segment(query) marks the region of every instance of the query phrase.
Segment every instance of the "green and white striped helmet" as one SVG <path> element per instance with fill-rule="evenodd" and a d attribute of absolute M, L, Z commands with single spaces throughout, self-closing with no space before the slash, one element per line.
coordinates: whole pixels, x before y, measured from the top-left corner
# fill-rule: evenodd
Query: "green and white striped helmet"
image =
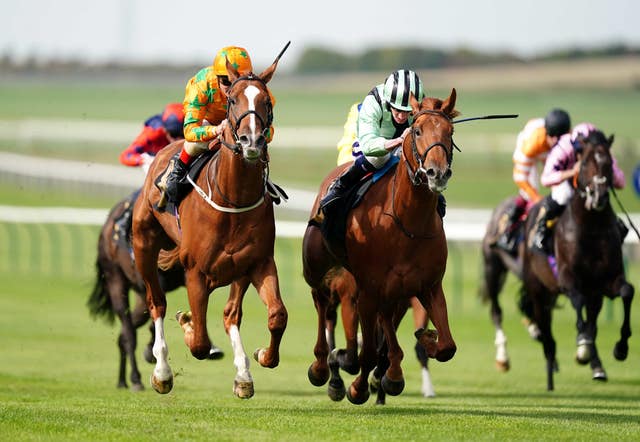
<path fill-rule="evenodd" d="M 422 101 L 424 94 L 422 83 L 417 74 L 410 70 L 401 69 L 396 71 L 389 75 L 384 84 L 383 93 L 383 99 L 393 107 L 399 110 L 406 111 L 412 111 L 409 101 L 410 91 L 418 101 Z"/>

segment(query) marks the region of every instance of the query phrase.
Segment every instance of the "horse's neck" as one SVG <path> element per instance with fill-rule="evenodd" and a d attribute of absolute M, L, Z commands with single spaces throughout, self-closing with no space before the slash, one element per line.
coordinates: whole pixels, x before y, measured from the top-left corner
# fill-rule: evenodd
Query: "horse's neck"
<path fill-rule="evenodd" d="M 559 222 L 570 223 L 578 236 L 593 236 L 597 234 L 608 235 L 607 228 L 612 225 L 613 217 L 613 213 L 611 207 L 607 206 L 604 210 L 600 211 L 585 209 L 585 200 L 576 193 L 571 199 Z"/>
<path fill-rule="evenodd" d="M 250 164 L 245 161 L 241 154 L 235 154 L 222 146 L 217 159 L 217 164 L 213 166 L 214 180 L 220 192 L 227 198 L 237 204 L 249 204 L 255 202 L 264 192 L 264 166 L 262 162 L 258 162 L 254 164 Z"/>
<path fill-rule="evenodd" d="M 388 190 L 388 198 L 391 202 L 393 213 L 402 224 L 405 229 L 410 232 L 417 235 L 423 235 L 435 229 L 439 224 L 439 216 L 437 212 L 437 195 L 429 190 L 426 184 L 415 186 L 411 183 L 405 164 L 402 161 L 398 164 L 395 176 L 391 178 Z"/>

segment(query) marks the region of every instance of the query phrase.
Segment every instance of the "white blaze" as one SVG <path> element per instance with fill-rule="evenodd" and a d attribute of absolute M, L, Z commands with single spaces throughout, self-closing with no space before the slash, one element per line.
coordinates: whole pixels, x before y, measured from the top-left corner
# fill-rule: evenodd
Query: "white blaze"
<path fill-rule="evenodd" d="M 260 90 L 256 86 L 250 85 L 244 90 L 245 97 L 246 95 L 248 102 L 248 111 L 255 111 L 255 98 L 260 94 Z M 255 114 L 251 113 L 249 114 L 251 131 L 252 135 L 256 133 L 256 125 Z"/>

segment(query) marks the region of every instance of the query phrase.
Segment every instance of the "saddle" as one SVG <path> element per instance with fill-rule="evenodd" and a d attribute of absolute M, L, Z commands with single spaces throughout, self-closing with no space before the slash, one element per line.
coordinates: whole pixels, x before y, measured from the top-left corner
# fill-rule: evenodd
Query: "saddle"
<path fill-rule="evenodd" d="M 344 197 L 337 203 L 331 205 L 324 210 L 318 209 L 318 213 L 307 224 L 319 227 L 329 250 L 339 261 L 346 262 L 347 255 L 345 247 L 346 223 L 347 217 L 350 212 L 362 202 L 364 196 L 373 184 L 378 181 L 381 177 L 394 170 L 400 160 L 397 156 L 392 156 L 383 168 L 372 173 L 367 174 L 357 185 L 347 191 Z"/>

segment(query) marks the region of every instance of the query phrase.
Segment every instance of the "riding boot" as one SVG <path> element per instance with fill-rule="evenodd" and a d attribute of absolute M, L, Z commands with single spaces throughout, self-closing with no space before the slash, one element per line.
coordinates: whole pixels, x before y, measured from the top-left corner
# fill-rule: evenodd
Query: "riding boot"
<path fill-rule="evenodd" d="M 326 195 L 320 202 L 320 206 L 323 210 L 344 197 L 348 190 L 349 190 L 359 182 L 373 167 L 368 164 L 362 155 L 355 160 L 354 164 L 332 183 Z"/>
<path fill-rule="evenodd" d="M 549 233 L 549 227 L 548 223 L 556 218 L 561 214 L 565 207 L 565 206 L 559 204 L 549 196 L 546 196 L 543 200 L 536 221 L 536 231 L 534 235 L 533 241 L 530 247 L 532 251 L 544 254 L 548 254 L 546 248 L 546 244 Z"/>
<path fill-rule="evenodd" d="M 114 231 L 114 239 L 119 242 L 126 244 L 128 236 L 132 226 L 132 220 L 133 202 L 129 200 L 125 202 L 125 207 L 123 212 L 119 218 L 115 220 L 113 229 Z"/>
<path fill-rule="evenodd" d="M 629 229 L 624 222 L 620 217 L 616 217 L 617 226 L 619 230 L 620 233 L 621 243 L 624 243 L 624 241 L 629 231 Z"/>
<path fill-rule="evenodd" d="M 517 204 L 511 204 L 507 209 L 500 219 L 498 227 L 501 233 L 496 242 L 496 246 L 510 253 L 515 252 L 516 241 L 515 228 L 517 222 L 521 216 L 524 208 Z"/>
<path fill-rule="evenodd" d="M 170 171 L 166 179 L 164 193 L 165 199 L 174 203 L 177 204 L 179 197 L 179 183 L 183 180 L 187 173 L 188 169 L 187 165 L 180 160 L 180 152 L 171 158 L 168 168 Z"/>

